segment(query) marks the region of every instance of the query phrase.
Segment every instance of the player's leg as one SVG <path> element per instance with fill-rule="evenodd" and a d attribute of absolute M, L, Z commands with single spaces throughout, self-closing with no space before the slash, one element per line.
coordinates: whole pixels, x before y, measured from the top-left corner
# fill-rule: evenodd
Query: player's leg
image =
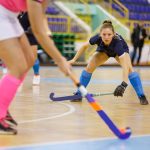
<path fill-rule="evenodd" d="M 140 101 L 141 105 L 147 105 L 148 103 L 148 102 L 145 95 L 142 84 L 141 79 L 138 73 L 134 71 L 132 66 L 130 57 L 128 53 L 126 53 L 126 57 L 128 65 L 129 71 L 128 76 L 129 80 L 135 91 Z M 117 59 L 116 57 L 116 59 L 120 65 L 120 63 L 119 59 Z"/>
<path fill-rule="evenodd" d="M 141 79 L 138 73 L 133 71 L 133 69 L 130 69 L 129 76 L 128 77 L 130 81 L 130 82 L 134 89 L 140 101 L 141 105 L 147 105 L 148 103 L 148 101 L 145 95 L 141 80 Z M 131 56 L 127 55 L 128 62 L 130 66 L 132 66 L 131 63 L 130 57 Z"/>
<path fill-rule="evenodd" d="M 39 59 L 36 57 L 36 59 L 33 66 L 34 75 L 33 78 L 33 83 L 32 81 L 33 85 L 39 85 L 40 83 L 40 73 L 39 75 L 40 64 Z M 36 52 L 36 56 L 37 56 L 37 51 L 38 46 L 36 45 L 32 46 L 32 48 L 34 49 L 32 50 Z"/>
<path fill-rule="evenodd" d="M 10 104 L 15 96 L 16 93 L 18 88 L 21 83 L 21 79 L 20 79 L 27 69 L 27 64 L 26 60 L 22 51 L 22 46 L 17 38 L 14 38 L 12 39 L 0 41 L 0 56 L 1 58 L 8 68 L 8 73 L 5 75 L 3 77 L 0 81 L 0 109 L 0 133 L 16 134 L 16 130 L 12 128 L 11 127 L 10 125 L 6 123 L 6 117 L 5 119 Z"/>
<path fill-rule="evenodd" d="M 133 54 L 131 60 L 132 60 L 132 64 L 134 64 L 135 56 L 136 58 L 137 50 L 138 46 L 136 45 L 134 45 L 133 48 Z"/>
<path fill-rule="evenodd" d="M 31 67 L 32 66 L 36 56 L 36 52 L 32 51 L 32 49 L 28 41 L 28 39 L 27 39 L 25 34 L 24 33 L 21 37 L 20 35 L 19 41 L 21 45 L 23 54 L 26 61 L 27 67 L 25 73 L 22 74 L 20 78 L 21 82 L 21 84 L 24 80 L 24 78 L 25 78 L 28 71 Z M 11 115 L 9 111 L 7 111 L 6 120 L 8 120 L 8 121 L 12 123 L 10 124 L 17 125 L 17 123 Z"/>
<path fill-rule="evenodd" d="M 85 70 L 82 71 L 82 73 L 80 77 L 80 83 L 86 87 L 87 87 L 88 83 L 89 84 L 92 74 L 98 66 L 100 66 L 105 63 L 108 59 L 109 58 L 105 53 L 99 52 L 95 52 L 88 64 Z"/>
<path fill-rule="evenodd" d="M 28 33 L 26 34 L 30 44 L 32 46 L 32 50 L 34 54 L 35 58 L 35 61 L 33 67 L 34 74 L 32 83 L 34 84 L 32 85 L 39 85 L 40 83 L 40 77 L 39 72 L 40 64 L 37 56 L 38 46 L 38 42 L 33 34 L 34 33 Z"/>
<path fill-rule="evenodd" d="M 92 74 L 97 67 L 101 65 L 108 60 L 109 57 L 104 53 L 100 52 L 95 52 L 91 58 L 91 59 L 88 64 L 85 70 L 82 71 L 80 78 L 80 83 L 86 87 L 87 87 L 87 86 L 89 83 L 91 79 L 92 75 Z M 79 90 L 74 94 L 78 95 L 81 94 Z M 81 99 L 79 100 L 71 100 L 74 102 L 83 100 Z"/>
<path fill-rule="evenodd" d="M 5 121 L 11 122 L 10 121 L 7 116 L 11 117 L 11 116 L 8 111 L 9 106 L 16 94 L 17 90 L 21 83 L 25 73 L 26 73 L 30 66 L 34 65 L 33 64 L 32 62 L 34 61 L 31 53 L 28 52 L 29 51 L 31 52 L 31 48 L 22 28 L 17 18 L 17 14 L 15 15 L 6 9 L 2 7 L 0 7 L 0 11 L 2 12 L 0 16 L 0 45 L 0 59 L 4 62 L 8 69 L 8 73 L 1 78 L 0 83 L 0 133 L 12 134 L 16 134 L 18 132 L 13 128 L 11 127 L 9 123 Z"/>
<path fill-rule="evenodd" d="M 34 74 L 32 83 L 34 84 L 32 85 L 39 85 L 40 83 L 40 76 L 39 72 L 40 64 L 39 59 L 36 59 L 36 60 L 33 66 Z"/>
<path fill-rule="evenodd" d="M 21 36 L 20 41 L 20 42 L 22 46 L 22 48 L 24 55 L 25 58 L 27 63 L 27 71 L 32 67 L 37 57 L 37 46 L 33 47 L 31 46 L 28 40 L 26 35 L 25 34 Z"/>
<path fill-rule="evenodd" d="M 137 64 L 141 63 L 140 62 L 141 57 L 142 53 L 142 50 L 143 46 L 139 46 L 139 55 L 137 60 Z"/>

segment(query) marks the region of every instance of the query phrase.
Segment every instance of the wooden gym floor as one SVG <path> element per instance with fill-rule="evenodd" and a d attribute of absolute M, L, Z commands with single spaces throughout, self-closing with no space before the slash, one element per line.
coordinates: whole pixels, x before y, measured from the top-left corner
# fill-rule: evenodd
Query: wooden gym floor
<path fill-rule="evenodd" d="M 144 106 L 140 105 L 137 96 L 130 84 L 127 88 L 123 98 L 117 98 L 112 95 L 95 97 L 95 98 L 103 107 L 103 109 L 107 114 L 120 129 L 128 126 L 132 128 L 132 134 L 131 138 L 125 141 L 118 140 L 88 103 L 86 99 L 83 99 L 83 103 L 66 101 L 62 102 L 54 102 L 50 101 L 49 96 L 50 92 L 54 92 L 56 96 L 62 96 L 71 95 L 76 89 L 70 79 L 66 77 L 55 67 L 41 67 L 40 71 L 41 79 L 40 86 L 32 86 L 33 71 L 31 69 L 23 84 L 19 89 L 17 94 L 10 108 L 10 112 L 18 122 L 18 135 L 14 136 L 0 135 L 0 150 L 14 149 L 34 149 L 69 150 L 86 150 L 107 149 L 122 150 L 139 149 L 148 150 L 150 145 L 150 105 Z M 113 92 L 116 86 L 122 82 L 122 71 L 120 67 L 99 67 L 94 73 L 90 83 L 87 89 L 91 93 L 98 93 Z M 138 67 L 134 69 L 140 74 L 145 92 L 150 103 L 150 69 L 145 67 Z M 84 67 L 74 67 L 74 70 L 79 78 L 80 74 Z"/>

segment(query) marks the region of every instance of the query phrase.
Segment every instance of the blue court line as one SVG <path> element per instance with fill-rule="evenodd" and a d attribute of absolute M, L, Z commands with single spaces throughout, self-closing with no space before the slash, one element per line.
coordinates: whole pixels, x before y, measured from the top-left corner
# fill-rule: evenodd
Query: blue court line
<path fill-rule="evenodd" d="M 12 147 L 6 147 L 0 148 L 0 150 L 149 150 L 150 148 L 150 135 L 147 135 L 143 136 L 131 137 L 130 139 L 122 141 L 122 140 L 112 138 L 96 139 L 87 140 L 75 141 L 60 142 L 46 143 L 34 145 L 28 145 Z"/>
<path fill-rule="evenodd" d="M 97 66 L 96 70 L 115 70 L 113 69 L 118 70 L 122 70 L 122 67 L 120 66 L 104 66 L 106 65 L 98 67 Z M 137 70 L 150 70 L 150 67 L 148 66 L 135 66 L 132 68 L 136 71 Z M 41 71 L 42 69 L 53 70 L 57 70 L 55 69 L 59 70 L 57 66 L 40 66 Z M 82 70 L 86 68 L 86 66 L 73 66 L 73 68 L 72 66 L 73 70 Z"/>
<path fill-rule="evenodd" d="M 48 83 L 70 83 L 71 85 L 72 81 L 70 79 L 66 78 L 62 78 L 56 77 L 58 78 L 41 78 L 41 81 Z M 106 79 L 108 80 L 96 79 L 91 79 L 90 85 L 91 84 L 110 84 L 108 85 L 113 84 L 115 84 L 116 85 L 121 83 L 123 81 L 119 80 L 115 80 L 111 79 L 113 80 L 110 80 Z M 142 84 L 145 86 L 149 86 L 150 84 L 150 80 L 142 80 Z M 130 86 L 130 83 L 129 84 Z"/>

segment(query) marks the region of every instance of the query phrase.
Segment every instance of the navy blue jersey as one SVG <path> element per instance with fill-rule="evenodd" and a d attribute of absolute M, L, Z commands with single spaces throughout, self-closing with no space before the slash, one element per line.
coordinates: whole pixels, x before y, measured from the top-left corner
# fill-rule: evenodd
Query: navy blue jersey
<path fill-rule="evenodd" d="M 26 34 L 29 41 L 31 45 L 38 45 L 38 42 L 33 34 L 31 29 L 30 26 L 30 22 L 29 21 L 27 12 L 23 13 L 18 16 L 19 21 L 22 26 L 24 30 L 25 32 L 26 30 Z"/>
<path fill-rule="evenodd" d="M 121 35 L 116 34 L 113 38 L 110 44 L 109 45 L 105 45 L 103 41 L 102 40 L 102 39 L 99 34 L 96 35 L 90 38 L 89 42 L 91 45 L 95 45 L 96 43 L 97 47 L 96 51 L 101 52 L 105 52 L 109 57 L 113 57 L 120 56 L 126 52 L 127 53 L 129 53 L 129 49 L 126 42 L 125 41 L 122 37 Z"/>
<path fill-rule="evenodd" d="M 18 17 L 20 23 L 25 31 L 27 31 L 30 26 L 30 22 L 29 21 L 27 12 L 20 14 Z"/>

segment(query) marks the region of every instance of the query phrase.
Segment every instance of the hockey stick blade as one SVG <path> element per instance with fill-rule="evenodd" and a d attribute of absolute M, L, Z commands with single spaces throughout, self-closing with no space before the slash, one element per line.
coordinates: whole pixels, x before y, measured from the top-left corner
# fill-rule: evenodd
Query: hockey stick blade
<path fill-rule="evenodd" d="M 52 101 L 61 101 L 70 100 L 79 99 L 83 97 L 80 95 L 74 95 L 68 96 L 58 97 L 54 97 L 54 93 L 50 93 L 50 96 L 49 96 Z"/>
<path fill-rule="evenodd" d="M 71 100 L 80 99 L 83 97 L 80 95 L 74 95 L 59 97 L 54 97 L 55 94 L 54 93 L 50 93 L 50 96 L 49 96 L 52 101 L 60 101 Z M 93 97 L 100 96 L 111 95 L 114 93 L 112 92 L 108 93 L 103 93 L 89 94 Z"/>
<path fill-rule="evenodd" d="M 131 130 L 130 127 L 126 127 L 123 131 L 118 129 L 115 124 L 114 124 L 103 110 L 99 110 L 101 111 L 97 111 L 97 112 L 99 115 L 108 126 L 113 133 L 120 139 L 125 140 L 123 139 L 128 139 L 129 138 L 131 134 Z"/>

